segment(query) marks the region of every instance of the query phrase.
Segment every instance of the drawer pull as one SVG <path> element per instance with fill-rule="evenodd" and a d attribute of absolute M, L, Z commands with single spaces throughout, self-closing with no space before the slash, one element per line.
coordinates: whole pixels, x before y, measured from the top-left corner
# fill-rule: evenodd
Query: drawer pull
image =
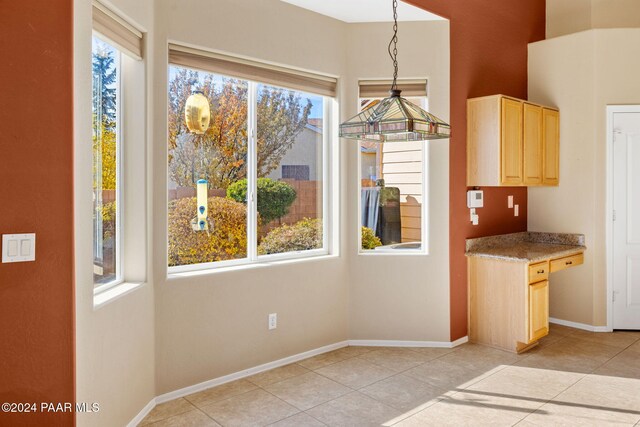
<path fill-rule="evenodd" d="M 574 263 L 572 261 L 568 261 L 564 263 L 566 264 L 564 265 L 570 265 Z"/>
<path fill-rule="evenodd" d="M 539 270 L 538 269 L 537 274 L 542 274 L 546 271 L 544 269 L 543 270 Z"/>

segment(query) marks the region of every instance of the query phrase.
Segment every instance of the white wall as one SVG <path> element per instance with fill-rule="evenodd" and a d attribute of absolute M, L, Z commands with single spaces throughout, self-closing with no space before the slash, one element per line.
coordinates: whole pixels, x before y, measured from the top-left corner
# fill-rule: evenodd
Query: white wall
<path fill-rule="evenodd" d="M 347 256 L 350 268 L 349 339 L 449 341 L 449 169 L 449 140 L 435 140 L 424 144 L 429 153 L 428 173 L 429 255 L 358 255 L 357 240 L 359 214 L 357 206 L 359 195 L 357 168 L 350 168 L 346 178 L 348 225 L 342 237 L 347 243 Z M 399 78 L 428 78 L 429 111 L 448 122 L 449 117 L 449 21 L 432 21 L 430 22 L 401 22 L 399 32 Z M 350 88 L 341 105 L 348 117 L 357 113 L 358 80 L 367 79 L 388 79 L 393 69 L 387 53 L 387 45 L 392 32 L 389 23 L 349 24 L 348 31 L 348 74 L 345 85 Z M 357 164 L 357 142 L 344 140 L 348 147 L 348 155 L 345 160 L 350 165 Z"/>
<path fill-rule="evenodd" d="M 341 110 L 332 117 L 336 124 L 357 112 L 357 81 L 362 78 L 389 78 L 392 69 L 386 53 L 390 24 L 346 24 L 276 0 L 115 0 L 113 6 L 149 31 L 147 39 L 147 93 L 137 87 L 138 95 L 148 104 L 149 212 L 149 224 L 147 285 L 93 312 L 90 250 L 91 223 L 85 211 L 91 204 L 91 189 L 77 186 L 77 305 L 78 401 L 100 402 L 103 410 L 97 415 L 79 415 L 79 425 L 123 425 L 139 412 L 152 397 L 301 352 L 349 339 L 375 339 L 449 341 L 448 200 L 448 141 L 429 142 L 430 255 L 369 257 L 357 255 L 357 143 L 334 140 L 333 149 L 337 159 L 333 192 L 339 197 L 330 215 L 340 236 L 334 256 L 233 270 L 167 276 L 167 41 L 177 42 L 337 76 Z M 449 117 L 449 28 L 447 22 L 401 23 L 400 76 L 429 78 L 430 110 L 447 121 Z M 76 118 L 90 111 L 90 56 L 90 8 L 85 0 L 76 0 Z M 90 120 L 76 122 L 76 182 L 91 182 L 91 149 L 82 141 L 91 140 Z M 267 313 L 278 312 L 278 330 L 267 331 Z"/>
<path fill-rule="evenodd" d="M 156 282 L 157 392 L 163 393 L 293 354 L 347 339 L 380 339 L 449 341 L 448 202 L 448 141 L 435 141 L 429 144 L 431 189 L 430 198 L 432 204 L 430 230 L 431 255 L 425 256 L 364 258 L 357 254 L 357 187 L 356 146 L 352 141 L 333 142 L 341 154 L 340 181 L 340 257 L 243 270 L 195 275 L 165 281 L 166 252 L 162 245 L 156 246 L 153 259 Z M 346 24 L 275 0 L 251 1 L 167 0 L 159 12 L 170 18 L 167 23 L 169 40 L 338 76 L 342 120 L 354 114 L 357 108 L 357 81 L 361 78 L 388 78 L 391 68 L 386 51 L 390 24 Z M 436 115 L 449 119 L 449 31 L 447 22 L 402 23 L 400 59 L 402 77 L 425 77 L 430 79 L 430 106 Z M 165 141 L 158 138 L 154 168 L 160 173 L 154 179 L 154 235 L 162 242 L 166 235 Z M 166 108 L 159 102 L 154 122 L 158 132 L 166 128 Z M 269 312 L 278 312 L 280 321 L 276 332 L 267 332 L 266 319 Z M 159 96 L 166 96 L 166 73 L 158 69 L 155 76 Z M 214 26 L 209 25 L 212 16 L 225 16 Z M 409 54 L 423 49 L 423 55 Z"/>
<path fill-rule="evenodd" d="M 123 106 L 129 112 L 126 116 L 134 118 L 126 123 L 124 147 L 126 158 L 138 157 L 142 164 L 129 165 L 125 173 L 125 182 L 137 186 L 143 191 L 125 199 L 128 213 L 124 221 L 129 237 L 124 249 L 128 254 L 128 279 L 149 282 L 133 292 L 94 310 L 92 242 L 92 154 L 91 105 L 91 2 L 84 0 L 74 0 L 74 76 L 75 96 L 74 100 L 75 200 L 76 306 L 76 402 L 96 402 L 101 406 L 98 413 L 77 413 L 78 426 L 106 426 L 125 425 L 155 396 L 154 295 L 150 275 L 147 269 L 146 249 L 150 243 L 146 238 L 147 217 L 144 207 L 146 133 L 145 128 L 147 102 L 152 102 L 147 96 L 147 89 L 143 83 L 146 71 L 144 62 L 124 59 L 122 70 L 127 76 L 126 99 Z M 150 33 L 153 29 L 152 0 L 136 1 L 115 0 L 109 6 Z"/>
<path fill-rule="evenodd" d="M 551 317 L 598 326 L 606 326 L 606 235 L 605 231 L 606 199 L 606 106 L 617 104 L 640 104 L 640 85 L 637 78 L 640 72 L 640 57 L 637 50 L 640 45 L 640 29 L 604 29 L 592 30 L 535 43 L 529 46 L 529 98 L 534 101 L 559 107 L 561 113 L 560 144 L 560 185 L 556 188 L 529 188 L 528 228 L 532 231 L 550 231 L 584 233 L 586 238 L 585 265 L 554 274 L 550 298 Z"/>
<path fill-rule="evenodd" d="M 635 28 L 640 27 L 640 2 L 636 0 L 546 0 L 546 37 L 550 38 L 596 28 Z"/>
<path fill-rule="evenodd" d="M 154 254 L 156 313 L 157 394 L 161 394 L 281 358 L 347 339 L 347 265 L 344 257 L 337 256 L 223 272 L 208 273 L 166 280 L 166 245 L 155 245 Z M 156 3 L 156 12 L 166 17 L 168 40 L 338 76 L 344 75 L 345 51 L 345 27 L 343 23 L 276 0 L 251 1 L 247 0 L 169 0 Z M 166 241 L 166 138 L 156 138 L 154 148 L 154 236 L 160 241 Z M 166 71 L 159 66 L 154 75 L 157 97 L 161 99 L 154 111 L 154 127 L 159 134 L 167 129 L 166 98 Z M 267 331 L 267 315 L 278 312 L 278 328 L 274 331 Z M 335 140 L 334 149 L 341 149 Z M 342 216 L 337 216 L 337 226 Z"/>

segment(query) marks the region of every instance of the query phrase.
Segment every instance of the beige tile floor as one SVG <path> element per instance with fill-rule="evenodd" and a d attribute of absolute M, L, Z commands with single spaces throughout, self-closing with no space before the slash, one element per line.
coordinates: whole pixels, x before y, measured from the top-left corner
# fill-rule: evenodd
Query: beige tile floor
<path fill-rule="evenodd" d="M 552 325 L 550 334 L 537 347 L 520 356 L 479 345 L 466 344 L 453 349 L 347 347 L 159 405 L 144 419 L 141 425 L 164 426 L 367 426 L 532 426 L 640 426 L 640 332 L 593 333 Z"/>

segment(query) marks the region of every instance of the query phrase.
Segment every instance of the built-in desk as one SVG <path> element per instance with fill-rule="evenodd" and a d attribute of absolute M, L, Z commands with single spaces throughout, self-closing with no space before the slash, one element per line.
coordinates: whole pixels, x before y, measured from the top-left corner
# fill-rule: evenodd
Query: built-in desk
<path fill-rule="evenodd" d="M 539 339 L 547 335 L 549 330 L 549 274 L 568 268 L 577 266 L 583 263 L 584 243 L 584 235 L 576 234 L 523 232 L 467 240 L 466 253 L 468 260 L 469 341 L 519 353 L 523 352 L 537 345 Z"/>

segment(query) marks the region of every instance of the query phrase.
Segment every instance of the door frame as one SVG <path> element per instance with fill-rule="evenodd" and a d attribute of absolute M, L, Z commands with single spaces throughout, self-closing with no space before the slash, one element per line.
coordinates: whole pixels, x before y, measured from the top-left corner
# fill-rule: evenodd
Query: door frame
<path fill-rule="evenodd" d="M 640 105 L 607 105 L 606 110 L 606 284 L 607 306 L 607 330 L 612 332 L 613 328 L 613 248 L 614 244 L 613 235 L 613 190 L 614 192 L 613 181 L 614 166 L 613 149 L 614 138 L 613 119 L 615 113 L 640 113 Z"/>

